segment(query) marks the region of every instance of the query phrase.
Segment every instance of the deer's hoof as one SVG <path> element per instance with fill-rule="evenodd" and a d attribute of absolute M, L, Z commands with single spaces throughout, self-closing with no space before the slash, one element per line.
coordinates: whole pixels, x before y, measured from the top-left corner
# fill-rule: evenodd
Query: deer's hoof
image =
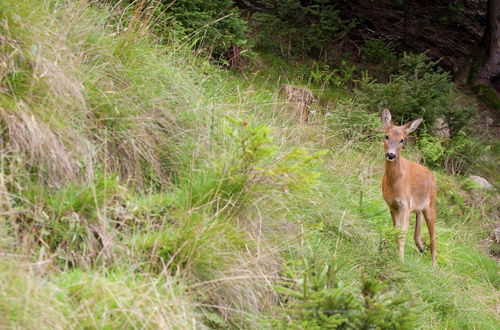
<path fill-rule="evenodd" d="M 419 252 L 422 253 L 425 251 L 425 247 L 423 246 L 419 247 L 418 248 Z"/>

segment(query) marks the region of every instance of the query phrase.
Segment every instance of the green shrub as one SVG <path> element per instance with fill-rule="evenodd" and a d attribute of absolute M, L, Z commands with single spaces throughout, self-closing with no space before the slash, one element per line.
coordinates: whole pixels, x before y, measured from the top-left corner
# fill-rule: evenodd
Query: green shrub
<path fill-rule="evenodd" d="M 489 146 L 481 139 L 473 136 L 461 130 L 454 138 L 440 138 L 431 136 L 425 133 L 419 138 L 418 145 L 423 155 L 426 164 L 433 167 L 444 167 L 449 173 L 463 173 L 476 164 L 478 160 L 488 152 Z"/>
<path fill-rule="evenodd" d="M 395 52 L 382 41 L 380 40 L 365 40 L 364 45 L 361 49 L 361 51 L 363 58 L 373 63 L 377 64 L 390 63 L 396 61 L 396 56 Z"/>
<path fill-rule="evenodd" d="M 301 1 L 297 0 L 265 0 L 259 2 L 258 6 L 253 6 L 257 11 L 252 17 L 256 24 L 257 38 L 256 43 L 258 47 L 275 51 L 287 56 L 305 54 L 320 57 L 324 52 L 329 43 L 347 31 L 346 25 L 340 18 L 338 12 L 332 4 L 325 0 L 313 0 L 307 5 L 303 5 Z"/>
<path fill-rule="evenodd" d="M 228 117 L 228 119 L 232 126 L 226 126 L 225 130 L 227 134 L 231 136 L 236 144 L 237 150 L 229 162 L 230 170 L 228 171 L 234 175 L 243 175 L 245 183 L 249 184 L 280 187 L 287 190 L 295 190 L 310 189 L 319 177 L 319 173 L 315 169 L 327 151 L 323 150 L 312 153 L 303 148 L 298 147 L 277 156 L 278 147 L 273 144 L 273 140 L 270 136 L 270 128 L 264 124 L 256 125 L 249 121 L 241 121 Z"/>
<path fill-rule="evenodd" d="M 360 99 L 361 103 L 367 104 L 370 111 L 378 113 L 384 107 L 390 108 L 395 124 L 402 124 L 419 117 L 423 117 L 425 125 L 431 127 L 438 118 L 443 118 L 450 128 L 452 136 L 456 134 L 474 117 L 474 106 L 469 105 L 463 106 L 459 103 L 462 99 L 449 75 L 437 67 L 437 62 L 433 62 L 424 54 L 406 55 L 400 62 L 398 72 L 392 76 L 388 83 L 378 83 L 365 76 L 360 82 L 360 88 L 357 94 Z"/>
<path fill-rule="evenodd" d="M 349 287 L 343 286 L 341 281 L 336 276 L 336 270 L 331 262 L 316 262 L 310 265 L 304 258 L 304 272 L 301 280 L 294 283 L 283 283 L 275 289 L 290 299 L 290 304 L 284 312 L 288 316 L 282 320 L 280 327 L 290 329 L 401 329 L 410 329 L 415 325 L 416 313 L 408 302 L 409 298 L 403 295 L 397 295 L 390 291 L 378 281 L 361 277 L 360 293 L 353 293 Z M 298 278 L 295 273 L 292 278 Z"/>
<path fill-rule="evenodd" d="M 149 261 L 150 268 L 156 271 L 162 271 L 165 265 L 173 272 L 183 270 L 201 280 L 209 280 L 219 272 L 225 269 L 235 262 L 237 253 L 248 243 L 245 235 L 237 231 L 235 226 L 224 219 L 200 212 L 194 212 L 171 224 L 164 225 L 162 229 L 153 232 L 145 231 L 134 236 L 131 240 L 132 249 L 142 252 L 145 260 Z"/>
<path fill-rule="evenodd" d="M 425 133 L 419 137 L 418 145 L 424 157 L 425 163 L 430 166 L 437 166 L 442 165 L 443 159 L 444 161 L 446 151 L 444 147 L 441 143 L 439 139 L 428 134 Z"/>
<path fill-rule="evenodd" d="M 164 29 L 164 33 L 169 33 L 169 28 L 173 27 L 178 34 L 185 36 L 194 47 L 200 52 L 206 55 L 219 58 L 233 45 L 241 47 L 246 44 L 246 34 L 247 26 L 245 21 L 240 17 L 239 12 L 234 6 L 233 0 L 178 0 L 174 2 L 167 0 L 163 0 L 162 4 L 159 8 L 160 13 L 166 10 L 166 16 L 173 18 Z"/>
<path fill-rule="evenodd" d="M 365 106 L 361 104 L 357 104 L 352 100 L 347 99 L 337 103 L 334 109 L 326 114 L 327 120 L 333 132 L 340 132 L 342 137 L 346 140 L 356 140 L 367 141 L 379 138 L 380 134 L 380 119 L 378 114 L 374 114 L 367 111 Z"/>
<path fill-rule="evenodd" d="M 347 84 L 351 82 L 356 68 L 355 66 L 348 65 L 347 61 L 341 61 L 338 69 L 331 69 L 330 66 L 322 62 L 314 62 L 312 68 L 306 71 L 304 76 L 305 80 L 306 80 L 315 85 L 321 86 L 323 88 L 331 86 L 338 88 L 344 87 Z"/>
<path fill-rule="evenodd" d="M 446 156 L 444 164 L 445 168 L 451 173 L 464 173 L 470 168 L 477 164 L 478 160 L 483 156 L 487 154 L 490 148 L 483 139 L 471 135 L 461 130 L 457 135 L 445 144 L 446 152 Z"/>

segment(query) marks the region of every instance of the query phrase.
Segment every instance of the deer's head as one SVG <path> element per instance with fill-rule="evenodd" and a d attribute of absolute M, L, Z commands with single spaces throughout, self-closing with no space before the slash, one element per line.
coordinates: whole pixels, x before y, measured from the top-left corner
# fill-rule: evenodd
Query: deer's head
<path fill-rule="evenodd" d="M 381 119 L 385 134 L 384 141 L 384 148 L 385 156 L 388 161 L 394 161 L 400 157 L 401 152 L 404 141 L 407 135 L 416 130 L 420 123 L 422 122 L 423 118 L 419 118 L 415 120 L 409 122 L 402 126 L 395 126 L 392 124 L 390 111 L 388 109 L 384 109 L 381 115 Z"/>

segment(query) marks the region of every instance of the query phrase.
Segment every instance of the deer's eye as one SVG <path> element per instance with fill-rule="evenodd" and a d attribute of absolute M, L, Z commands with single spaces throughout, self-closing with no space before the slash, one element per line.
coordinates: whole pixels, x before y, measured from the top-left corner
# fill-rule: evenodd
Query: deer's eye
<path fill-rule="evenodd" d="M 389 138 L 389 136 L 387 135 L 385 135 L 385 139 L 388 140 Z"/>
<path fill-rule="evenodd" d="M 404 141 L 404 139 L 402 139 L 401 138 L 400 143 L 403 143 Z"/>

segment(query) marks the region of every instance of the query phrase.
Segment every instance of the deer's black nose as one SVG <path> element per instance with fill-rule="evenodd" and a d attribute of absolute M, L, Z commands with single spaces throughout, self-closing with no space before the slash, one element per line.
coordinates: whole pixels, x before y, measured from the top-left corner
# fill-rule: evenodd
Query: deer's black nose
<path fill-rule="evenodd" d="M 389 160 L 394 160 L 396 157 L 397 156 L 393 153 L 386 153 L 386 158 Z"/>

